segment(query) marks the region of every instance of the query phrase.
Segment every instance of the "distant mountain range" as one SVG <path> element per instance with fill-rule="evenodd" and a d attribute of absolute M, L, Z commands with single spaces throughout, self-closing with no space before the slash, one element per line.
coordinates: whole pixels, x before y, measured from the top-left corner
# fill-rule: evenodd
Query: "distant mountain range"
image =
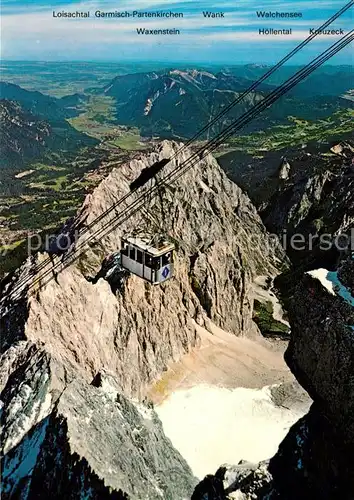
<path fill-rule="evenodd" d="M 1 145 L 0 158 L 2 169 L 21 167 L 31 160 L 49 157 L 54 153 L 62 153 L 79 149 L 86 146 L 94 146 L 98 141 L 78 131 L 67 122 L 66 118 L 80 114 L 79 107 L 87 96 L 74 95 L 58 99 L 36 92 L 28 91 L 18 86 L 4 82 L 0 82 L 0 111 Z"/>
<path fill-rule="evenodd" d="M 139 127 L 142 135 L 149 136 L 174 137 L 189 138 L 201 128 L 207 125 L 211 119 L 249 87 L 266 69 L 258 67 L 243 71 L 242 77 L 224 72 L 215 73 L 195 70 L 173 70 L 133 74 L 118 76 L 102 89 L 96 89 L 95 93 L 115 98 L 116 122 L 120 124 Z M 300 84 L 298 88 L 274 105 L 248 127 L 248 131 L 258 130 L 268 126 L 286 123 L 290 114 L 305 119 L 315 119 L 327 117 L 342 106 L 348 106 L 348 101 L 345 101 L 339 96 L 350 89 L 349 73 L 344 70 L 337 75 L 338 79 L 333 85 L 330 78 L 323 79 L 323 75 L 316 74 L 305 82 Z M 209 131 L 210 136 L 214 135 L 260 100 L 275 87 L 267 84 L 262 84 L 246 97 Z"/>
<path fill-rule="evenodd" d="M 156 135 L 170 137 L 190 137 L 199 129 L 207 124 L 215 114 L 237 97 L 237 95 L 248 87 L 249 81 L 221 73 L 216 74 L 194 70 L 182 71 L 177 69 L 165 72 L 157 72 L 134 74 L 118 76 L 108 85 L 103 90 L 104 95 L 114 97 L 116 104 L 116 117 L 117 123 L 140 127 L 142 135 Z M 271 90 L 271 86 L 263 85 L 258 91 L 252 93 L 238 106 L 237 110 L 231 111 L 230 117 L 234 117 L 243 112 L 262 98 L 262 92 Z"/>
<path fill-rule="evenodd" d="M 2 165 L 21 165 L 28 160 L 44 154 L 62 151 L 73 151 L 84 146 L 96 145 L 98 141 L 71 126 L 68 120 L 85 112 L 91 95 L 111 97 L 113 112 L 110 116 L 110 124 L 138 127 L 141 135 L 146 137 L 177 138 L 185 139 L 193 136 L 203 127 L 207 126 L 216 115 L 232 102 L 266 71 L 267 67 L 251 65 L 237 68 L 227 68 L 223 71 L 212 71 L 171 69 L 149 72 L 135 73 L 117 76 L 107 85 L 100 88 L 90 89 L 84 94 L 75 94 L 57 98 L 36 91 L 26 90 L 13 83 L 0 82 L 1 114 L 3 145 L 1 156 Z M 353 87 L 352 76 L 348 67 L 324 67 L 271 107 L 244 129 L 243 133 L 266 129 L 275 125 L 288 124 L 290 116 L 308 120 L 315 120 L 327 117 L 340 109 L 354 106 L 354 101 L 341 96 L 349 96 Z M 276 78 L 271 78 L 269 83 L 260 85 L 206 132 L 201 138 L 211 138 L 271 92 L 279 82 Z M 281 72 L 283 80 L 297 69 L 286 66 Z"/>
<path fill-rule="evenodd" d="M 24 109 L 18 102 L 0 99 L 0 117 L 1 139 L 0 159 L 2 167 L 20 167 L 30 160 L 43 158 L 52 154 L 67 151 L 72 151 L 81 147 L 96 144 L 97 141 L 77 131 L 64 120 L 57 120 L 54 128 L 49 121 L 43 120 Z"/>
<path fill-rule="evenodd" d="M 318 69 L 300 83 L 291 91 L 289 95 L 296 96 L 304 98 L 314 96 L 339 96 L 344 93 L 349 89 L 354 88 L 354 80 L 352 67 L 347 65 L 336 66 L 328 65 L 324 65 Z M 225 68 L 226 73 L 232 75 L 236 75 L 252 82 L 257 80 L 270 70 L 270 66 L 255 64 Z M 266 80 L 269 85 L 279 85 L 298 71 L 301 66 L 282 66 Z"/>
<path fill-rule="evenodd" d="M 40 92 L 27 90 L 17 85 L 8 82 L 0 81 L 0 98 L 19 102 L 24 109 L 41 118 L 54 121 L 61 120 L 76 116 L 81 113 L 82 105 L 89 99 L 85 94 L 77 94 L 66 96 L 60 99 L 51 96 L 45 95 Z"/>

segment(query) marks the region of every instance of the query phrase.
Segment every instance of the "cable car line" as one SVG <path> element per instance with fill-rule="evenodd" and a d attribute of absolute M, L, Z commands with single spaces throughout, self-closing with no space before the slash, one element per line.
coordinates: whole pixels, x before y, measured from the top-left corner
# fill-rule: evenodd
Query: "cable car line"
<path fill-rule="evenodd" d="M 171 161 L 177 157 L 184 150 L 191 144 L 211 126 L 215 124 L 218 119 L 222 117 L 233 107 L 241 102 L 243 98 L 247 96 L 251 92 L 261 83 L 264 81 L 294 56 L 298 52 L 317 36 L 319 32 L 327 27 L 350 8 L 354 5 L 354 0 L 351 0 L 330 18 L 321 26 L 317 29 L 295 48 L 265 74 L 256 81 L 237 98 L 233 101 L 225 108 L 209 123 L 201 129 L 178 150 L 168 159 Z M 98 217 L 97 222 L 98 222 L 117 206 L 114 204 L 102 214 Z M 120 200 L 116 203 L 120 205 Z M 94 220 L 91 224 L 96 222 Z"/>
<path fill-rule="evenodd" d="M 309 67 L 312 66 L 312 68 L 311 73 L 317 67 L 330 57 L 335 53 L 345 46 L 345 45 L 351 41 L 351 39 L 345 40 L 351 36 L 351 33 L 348 33 L 345 37 L 337 42 L 329 49 L 323 54 L 317 58 L 310 65 L 299 72 L 286 82 L 287 84 L 290 80 L 294 80 L 297 76 L 298 79 L 300 74 L 302 75 L 302 78 L 307 76 L 308 73 L 309 75 Z M 267 102 L 267 106 L 265 106 L 266 102 L 263 101 L 269 101 L 269 98 L 272 97 L 274 98 L 276 96 L 273 94 L 279 94 L 284 86 L 284 83 L 277 91 L 272 93 L 273 95 L 274 96 L 270 95 L 265 100 L 261 101 L 251 110 L 248 111 L 250 112 L 245 113 L 245 115 L 249 115 L 252 111 L 254 115 L 255 108 L 259 108 L 260 106 L 265 107 L 266 107 L 271 104 Z M 162 183 L 166 183 L 166 180 L 183 167 L 183 171 L 181 175 L 187 170 L 184 166 L 186 163 L 188 168 L 193 165 L 188 166 L 188 163 L 190 163 L 191 158 L 189 158 L 180 166 L 182 167 L 176 169 L 163 179 Z M 142 201 L 144 200 L 145 196 L 146 195 L 144 195 L 134 201 L 131 206 L 135 206 L 137 202 Z M 218 146 L 218 142 L 215 143 L 215 139 L 214 141 L 214 145 L 212 145 L 212 147 L 208 149 L 208 152 L 214 149 Z M 105 226 L 102 227 L 100 231 L 104 230 L 110 225 L 112 221 L 108 221 Z M 327 52 L 327 57 L 325 60 L 321 60 L 324 56 Z M 243 123 L 239 124 L 238 128 L 240 128 L 244 125 L 242 124 Z M 233 125 L 231 133 L 232 133 L 235 127 L 235 125 Z M 53 269 L 49 269 L 49 274 L 51 274 Z M 156 188 L 154 188 L 149 191 L 152 195 L 152 191 Z M 316 66 L 314 64 L 318 59 L 318 62 Z M 294 86 L 294 85 L 299 82 L 295 82 L 292 86 Z M 60 265 L 56 265 L 55 267 L 60 267 Z M 226 139 L 222 136 L 222 140 Z M 83 244 L 86 245 L 87 241 Z M 45 275 L 41 277 L 45 277 Z M 123 214 L 124 216 L 124 211 Z"/>
<path fill-rule="evenodd" d="M 282 95 L 282 89 L 291 81 L 293 81 L 291 88 L 297 84 L 301 79 L 305 77 L 313 71 L 345 46 L 352 41 L 352 36 L 351 32 L 337 42 L 331 47 L 325 51 L 322 55 L 317 57 L 311 64 L 304 68 L 292 77 L 275 92 L 268 96 L 265 100 L 261 101 L 251 110 L 244 115 L 254 114 L 255 108 L 264 108 L 271 104 L 264 101 L 276 98 L 276 94 Z M 177 178 L 193 165 L 189 165 L 191 158 L 189 158 L 179 167 L 165 177 L 160 183 L 164 183 L 176 173 L 181 170 L 183 170 Z M 139 203 L 143 202 L 146 196 L 143 194 L 137 199 L 119 215 L 126 216 L 125 212 L 130 208 L 134 209 L 137 205 L 137 210 L 128 215 L 129 217 L 139 210 L 140 206 L 138 206 Z M 203 148 L 204 152 L 204 156 L 217 147 L 219 143 L 214 140 L 214 145 L 207 149 Z M 108 221 L 100 230 L 98 234 L 94 235 L 95 238 L 110 225 L 112 221 Z M 38 279 L 42 280 L 47 275 L 52 273 L 53 269 L 51 269 Z M 80 245 L 75 249 L 75 253 L 88 243 L 87 241 Z M 159 186 L 154 186 L 150 191 L 150 195 Z M 245 124 L 239 123 L 237 128 L 240 128 Z M 235 128 L 235 124 L 230 132 L 229 130 L 229 136 Z M 61 267 L 60 262 L 54 267 L 57 268 Z M 118 225 L 126 220 L 126 217 L 123 220 L 118 222 Z M 113 227 L 111 226 L 110 231 L 116 228 L 117 224 Z M 38 283 L 35 281 L 34 286 Z M 222 140 L 226 139 L 222 136 Z M 188 167 L 184 167 L 186 163 Z M 74 259 L 70 258 L 70 262 Z M 286 89 L 290 91 L 290 88 Z"/>
<path fill-rule="evenodd" d="M 319 56 L 313 61 L 290 78 L 286 82 L 234 122 L 215 138 L 207 145 L 201 148 L 202 158 L 193 155 L 159 181 L 149 190 L 148 194 L 152 196 L 156 196 L 158 188 L 162 185 L 167 184 L 167 181 L 174 182 L 196 163 L 206 156 L 235 131 L 240 129 L 284 94 L 290 90 L 312 72 L 347 45 L 354 39 L 352 30 Z M 41 288 L 47 284 L 53 277 L 53 273 L 57 268 L 63 270 L 74 262 L 81 254 L 81 249 L 91 242 L 90 240 L 81 243 L 75 249 L 73 253 L 68 256 L 67 262 L 62 263 L 58 263 L 34 281 L 28 287 L 27 282 L 20 286 L 11 291 L 11 299 L 16 300 L 21 297 L 23 291 L 34 287 L 39 284 Z M 143 203 L 146 197 L 146 193 L 143 193 L 112 220 L 109 221 L 95 234 L 90 238 L 95 240 L 104 237 L 140 210 Z M 21 289 L 19 294 L 13 298 L 14 292 L 17 293 L 17 288 Z M 41 281 L 49 275 L 51 275 L 46 282 Z M 0 305 L 7 300 L 1 299 Z M 119 202 L 127 198 L 126 194 Z"/>
<path fill-rule="evenodd" d="M 190 145 L 211 126 L 215 124 L 218 119 L 222 117 L 233 107 L 238 104 L 261 83 L 262 83 L 278 69 L 291 59 L 291 58 L 317 36 L 319 32 L 327 27 L 350 8 L 354 5 L 354 0 L 351 0 L 330 18 L 321 26 L 317 29 L 302 42 L 290 52 L 273 67 L 269 70 L 233 101 L 217 115 L 213 119 L 213 120 L 203 127 L 178 150 L 169 158 L 170 161 L 176 158 L 184 150 Z M 98 217 L 98 222 L 108 213 L 115 208 L 115 204 Z M 120 203 L 120 199 L 119 201 L 116 203 Z"/>
<path fill-rule="evenodd" d="M 271 68 L 261 77 L 242 93 L 216 116 L 205 126 L 200 130 L 169 158 L 165 165 L 174 159 L 207 130 L 212 126 L 231 109 L 238 104 L 250 93 L 257 87 L 294 56 L 298 52 L 317 36 L 319 32 L 327 27 L 350 8 L 354 5 L 354 0 L 351 0 L 330 18 L 321 26 L 311 34 L 302 42 L 290 52 L 273 67 Z M 87 226 L 83 230 L 80 234 L 80 236 L 84 235 L 87 232 L 127 199 L 131 193 L 127 193 L 127 194 L 102 213 Z M 48 258 L 36 267 L 33 271 L 35 274 L 51 263 L 51 258 Z M 131 185 L 131 191 L 140 188 L 134 181 Z M 17 285 L 20 285 L 22 280 L 20 279 Z"/>

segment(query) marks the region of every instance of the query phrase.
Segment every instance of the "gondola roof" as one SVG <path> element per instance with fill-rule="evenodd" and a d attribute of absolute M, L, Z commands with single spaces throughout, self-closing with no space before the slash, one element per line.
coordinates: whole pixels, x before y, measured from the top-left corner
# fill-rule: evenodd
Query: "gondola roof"
<path fill-rule="evenodd" d="M 173 251 L 175 247 L 174 244 L 164 239 L 162 239 L 155 244 L 152 244 L 150 239 L 146 238 L 139 236 L 141 237 L 125 237 L 124 241 L 131 245 L 132 245 L 153 256 L 158 257 L 170 251 Z"/>

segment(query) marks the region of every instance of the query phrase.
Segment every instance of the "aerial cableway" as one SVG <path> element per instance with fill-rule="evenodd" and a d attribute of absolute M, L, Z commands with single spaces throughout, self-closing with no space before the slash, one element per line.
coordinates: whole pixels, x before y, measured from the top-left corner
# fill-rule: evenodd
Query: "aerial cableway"
<path fill-rule="evenodd" d="M 165 164 L 166 165 L 176 158 L 189 146 L 205 132 L 209 130 L 217 121 L 228 113 L 232 108 L 238 104 L 248 95 L 294 56 L 316 37 L 322 30 L 326 28 L 347 11 L 354 5 L 354 0 L 351 0 L 310 35 L 283 58 L 273 67 L 268 70 L 265 74 L 242 93 L 219 113 L 205 126 L 170 157 Z M 131 192 L 121 198 L 113 204 L 104 212 L 88 225 L 83 228 L 79 236 L 83 236 L 120 206 L 131 196 L 132 192 L 140 188 L 135 186 L 133 181 L 131 188 Z M 33 271 L 34 274 L 38 273 L 50 264 L 52 259 L 48 258 L 37 266 Z M 200 157 L 200 153 L 196 152 L 187 160 L 190 161 Z M 20 286 L 26 281 L 25 277 L 16 284 Z M 209 147 L 209 142 L 206 146 Z"/>
<path fill-rule="evenodd" d="M 169 279 L 173 276 L 174 268 L 173 264 L 175 247 L 173 242 L 169 240 L 164 225 L 165 217 L 163 205 L 163 197 L 162 190 L 159 190 L 159 194 L 162 216 L 161 224 L 157 231 L 154 227 L 150 232 L 146 227 L 141 230 L 126 236 L 122 240 L 122 247 L 120 253 L 120 264 L 121 268 L 140 277 L 153 284 L 159 284 Z M 170 158 L 164 158 L 143 169 L 140 174 L 130 185 L 130 190 L 135 191 L 140 188 L 153 181 L 158 182 L 158 176 L 166 165 L 170 162 Z M 149 211 L 146 205 L 144 210 Z"/>
<path fill-rule="evenodd" d="M 77 245 L 64 263 L 58 262 L 40 275 L 21 280 L 17 283 L 11 294 L 11 303 L 19 299 L 24 291 L 30 292 L 31 289 L 45 286 L 53 277 L 53 270 L 58 272 L 70 265 L 84 252 L 89 242 L 100 240 L 143 208 L 147 197 L 157 196 L 162 186 L 169 185 L 175 182 L 186 172 L 211 152 L 215 150 L 223 141 L 245 126 L 252 120 L 293 88 L 300 82 L 354 40 L 353 29 L 327 49 L 309 64 L 300 70 L 236 120 L 234 121 L 213 139 L 203 146 L 163 177 L 156 181 L 154 185 L 147 191 L 136 197 L 134 201 L 102 226 L 85 241 Z M 139 187 L 120 199 L 116 204 L 95 220 L 88 226 L 84 228 L 83 232 L 87 232 L 104 217 L 139 189 Z M 0 302 L 2 316 L 6 315 L 11 306 L 4 297 Z M 347 8 L 351 7 L 354 3 L 352 0 Z"/>
<path fill-rule="evenodd" d="M 204 127 L 190 139 L 173 155 L 169 159 L 170 162 L 179 156 L 183 151 L 221 118 L 227 114 L 229 110 L 241 102 L 247 95 L 258 87 L 262 83 L 293 57 L 297 53 L 301 50 L 316 37 L 321 30 L 325 29 L 354 5 L 354 0 L 351 0 L 310 35 L 283 58 L 273 67 L 268 70 L 265 74 L 241 94 L 218 114 Z M 113 204 L 108 209 L 95 219 L 80 232 L 80 236 L 84 235 L 126 201 L 131 196 L 130 192 Z M 49 258 L 40 264 L 34 269 L 34 273 L 37 273 L 51 263 Z M 189 158 L 191 159 L 198 156 L 196 153 Z M 20 284 L 22 280 L 17 284 L 20 285 Z"/>

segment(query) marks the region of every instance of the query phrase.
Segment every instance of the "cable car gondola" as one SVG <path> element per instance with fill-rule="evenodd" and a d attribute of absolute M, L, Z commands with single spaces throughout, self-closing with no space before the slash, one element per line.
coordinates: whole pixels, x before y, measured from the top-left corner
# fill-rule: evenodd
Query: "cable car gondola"
<path fill-rule="evenodd" d="M 136 237 L 131 236 L 122 239 L 121 260 L 121 267 L 130 272 L 144 279 L 152 284 L 159 284 L 169 279 L 173 276 L 174 268 L 174 255 L 175 245 L 163 238 L 159 238 L 157 242 L 153 241 L 147 237 L 142 236 Z"/>

